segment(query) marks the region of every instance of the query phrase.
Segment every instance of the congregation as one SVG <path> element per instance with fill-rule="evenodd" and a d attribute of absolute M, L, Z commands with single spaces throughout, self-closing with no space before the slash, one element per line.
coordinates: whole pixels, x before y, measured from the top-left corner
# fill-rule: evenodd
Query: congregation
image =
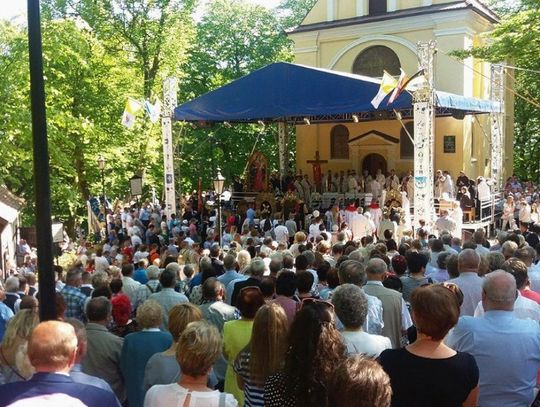
<path fill-rule="evenodd" d="M 332 228 L 336 213 L 330 207 L 328 216 L 315 210 L 298 222 L 294 212 L 286 219 L 260 219 L 252 206 L 244 216 L 231 210 L 222 231 L 210 224 L 204 228 L 195 204 L 188 205 L 180 216 L 165 217 L 159 208 L 146 204 L 110 214 L 108 238 L 99 244 L 79 241 L 76 261 L 68 270 L 56 269 L 57 307 L 58 321 L 39 323 L 37 309 L 39 302 L 35 263 L 26 264 L 3 282 L 0 298 L 0 405 L 20 405 L 61 396 L 70 398 L 72 405 L 149 407 L 160 406 L 396 406 L 528 406 L 535 400 L 540 365 L 540 230 L 535 220 L 519 222 L 519 229 L 510 220 L 492 241 L 481 228 L 465 239 L 442 223 L 399 229 L 391 210 L 351 207 L 338 209 L 339 229 Z M 509 194 L 527 202 L 528 187 L 510 186 Z M 363 215 L 362 228 L 357 228 L 358 217 Z"/>

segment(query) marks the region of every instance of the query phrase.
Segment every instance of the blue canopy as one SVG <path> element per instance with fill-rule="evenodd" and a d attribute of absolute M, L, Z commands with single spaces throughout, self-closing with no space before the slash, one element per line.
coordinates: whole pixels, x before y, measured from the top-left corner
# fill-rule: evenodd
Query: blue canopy
<path fill-rule="evenodd" d="M 355 114 L 359 120 L 373 120 L 391 117 L 393 110 L 401 111 L 403 117 L 412 117 L 412 97 L 408 92 L 404 92 L 391 104 L 387 103 L 389 96 L 386 97 L 377 109 L 370 103 L 380 88 L 380 81 L 368 77 L 294 64 L 280 62 L 271 64 L 215 90 L 196 98 L 177 107 L 174 111 L 174 119 L 178 121 L 229 122 L 287 121 L 297 123 L 303 123 L 306 117 L 311 123 L 349 121 Z M 464 97 L 443 92 L 436 92 L 437 116 L 448 116 L 460 111 L 466 114 L 477 114 L 498 111 L 499 107 L 495 102 Z"/>

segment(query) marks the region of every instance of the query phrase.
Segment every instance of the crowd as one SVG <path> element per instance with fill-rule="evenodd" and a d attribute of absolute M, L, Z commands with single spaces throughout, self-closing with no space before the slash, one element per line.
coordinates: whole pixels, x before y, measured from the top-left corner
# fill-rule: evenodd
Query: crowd
<path fill-rule="evenodd" d="M 329 208 L 329 216 L 315 211 L 299 220 L 293 211 L 287 219 L 263 217 L 252 207 L 244 214 L 229 212 L 221 231 L 205 221 L 194 205 L 188 205 L 180 216 L 165 217 L 159 208 L 145 204 L 141 208 L 130 207 L 108 215 L 108 238 L 97 246 L 81 240 L 77 252 L 77 261 L 66 270 L 56 267 L 57 321 L 39 323 L 37 312 L 40 297 L 34 268 L 26 266 L 3 282 L 0 299 L 0 405 L 27 406 L 44 401 L 64 405 L 151 407 L 156 406 L 389 406 L 528 406 L 535 400 L 540 361 L 540 229 L 534 220 L 502 231 L 490 242 L 481 228 L 465 241 L 442 223 L 400 230 L 393 218 L 400 213 L 374 208 L 358 208 L 352 204 L 342 210 Z M 361 215 L 364 228 L 348 228 L 346 219 L 354 225 Z M 326 225 L 340 218 L 338 230 Z"/>

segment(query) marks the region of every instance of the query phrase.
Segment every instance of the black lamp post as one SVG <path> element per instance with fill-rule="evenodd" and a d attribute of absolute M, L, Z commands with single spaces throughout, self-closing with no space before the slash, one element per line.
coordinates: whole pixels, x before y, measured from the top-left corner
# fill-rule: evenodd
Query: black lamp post
<path fill-rule="evenodd" d="M 101 173 L 102 194 L 103 202 L 104 215 L 105 225 L 105 238 L 107 238 L 107 210 L 106 205 L 105 186 L 105 182 L 104 173 L 106 165 L 106 161 L 102 154 L 99 154 L 97 161 L 98 167 Z"/>
<path fill-rule="evenodd" d="M 217 210 L 216 225 L 216 229 L 218 233 L 219 239 L 219 244 L 221 248 L 222 243 L 221 218 L 222 218 L 221 211 L 221 196 L 223 192 L 224 187 L 225 179 L 222 175 L 219 168 L 217 170 L 217 174 L 213 181 L 214 190 L 217 196 Z"/>
<path fill-rule="evenodd" d="M 53 245 L 51 229 L 51 210 L 48 143 L 47 132 L 45 100 L 41 34 L 40 17 L 40 0 L 28 0 L 28 33 L 30 76 L 30 89 L 32 120 L 34 176 L 36 211 L 36 225 L 37 251 L 39 262 L 39 291 L 40 295 L 39 310 L 41 320 L 53 320 L 57 318 L 56 309 L 56 297 L 53 264 Z"/>

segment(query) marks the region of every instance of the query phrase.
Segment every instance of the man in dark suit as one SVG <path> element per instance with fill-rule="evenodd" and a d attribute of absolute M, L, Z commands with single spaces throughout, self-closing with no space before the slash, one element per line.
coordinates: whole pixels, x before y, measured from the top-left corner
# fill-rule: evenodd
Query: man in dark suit
<path fill-rule="evenodd" d="M 266 266 L 263 260 L 256 259 L 251 262 L 249 270 L 250 276 L 247 280 L 240 281 L 234 284 L 234 290 L 231 297 L 231 305 L 236 306 L 238 295 L 243 288 L 255 286 L 256 287 L 260 287 L 260 283 L 265 271 Z"/>
<path fill-rule="evenodd" d="M 33 331 L 28 344 L 28 357 L 36 372 L 29 381 L 11 383 L 0 386 L 0 405 L 5 406 L 20 400 L 59 393 L 67 395 L 79 400 L 87 406 L 118 407 L 118 402 L 112 391 L 108 391 L 89 385 L 74 382 L 69 373 L 75 362 L 77 354 L 77 338 L 73 327 L 69 324 L 57 321 L 47 321 L 39 324 Z"/>

